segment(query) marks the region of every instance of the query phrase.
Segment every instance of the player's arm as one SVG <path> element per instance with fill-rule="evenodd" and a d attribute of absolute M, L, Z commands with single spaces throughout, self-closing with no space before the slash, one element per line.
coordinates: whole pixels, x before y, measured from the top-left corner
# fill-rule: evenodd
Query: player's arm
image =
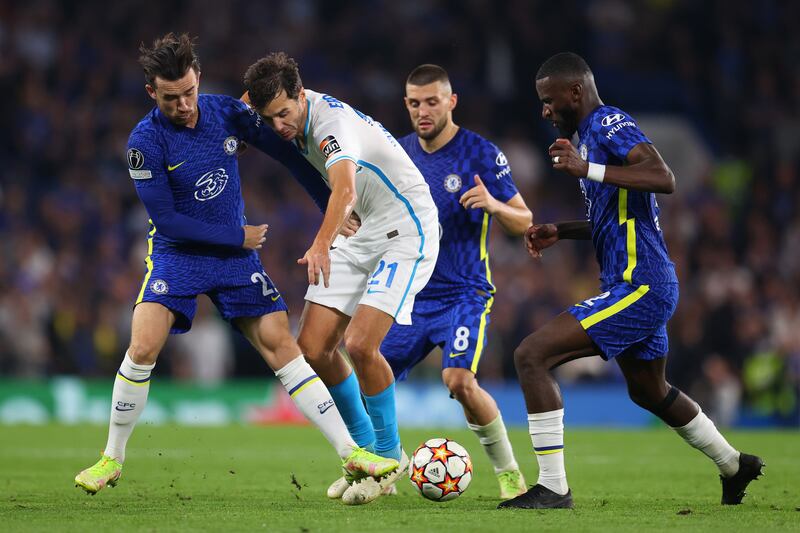
<path fill-rule="evenodd" d="M 267 225 L 254 226 L 222 225 L 209 224 L 179 213 L 175 209 L 172 190 L 165 184 L 148 187 L 137 188 L 137 192 L 157 230 L 162 234 L 174 240 L 200 244 L 219 245 L 250 249 L 260 249 L 265 239 Z"/>
<path fill-rule="evenodd" d="M 325 212 L 330 192 L 319 173 L 299 152 L 291 143 L 284 141 L 277 136 L 273 130 L 264 124 L 261 118 L 249 105 L 249 96 L 246 91 L 242 96 L 240 101 L 231 98 L 231 112 L 233 116 L 232 121 L 236 125 L 240 138 L 280 163 L 288 169 L 292 175 L 311 197 L 321 212 Z"/>
<path fill-rule="evenodd" d="M 558 139 L 549 147 L 549 154 L 553 162 L 553 168 L 564 171 L 573 176 L 581 178 L 586 177 L 623 188 L 647 192 L 671 194 L 675 189 L 675 180 L 674 175 L 661 156 L 652 144 L 644 142 L 637 144 L 630 150 L 625 158 L 627 164 L 624 166 L 591 164 L 581 158 L 573 145 L 566 139 Z"/>
<path fill-rule="evenodd" d="M 516 236 L 523 235 L 532 222 L 532 214 L 518 192 L 506 202 L 501 201 L 494 197 L 477 174 L 474 176 L 475 186 L 462 195 L 459 201 L 465 209 L 480 208 L 495 218 L 507 233 Z"/>
<path fill-rule="evenodd" d="M 587 220 L 580 220 L 576 221 L 569 221 L 557 223 L 541 224 L 535 224 L 530 226 L 525 233 L 525 245 L 530 255 L 535 258 L 540 258 L 542 255 L 542 250 L 551 246 L 556 242 L 563 239 L 584 240 L 591 239 L 591 223 Z"/>
<path fill-rule="evenodd" d="M 260 248 L 267 226 L 216 225 L 203 222 L 177 212 L 165 165 L 162 150 L 150 133 L 134 132 L 129 141 L 128 159 L 130 176 L 133 180 L 137 193 L 157 230 L 162 234 L 177 241 L 214 245 L 251 248 Z"/>
<path fill-rule="evenodd" d="M 355 176 L 356 172 L 356 164 L 350 159 L 343 158 L 331 165 L 328 169 L 328 179 L 331 189 L 331 193 L 325 213 L 322 224 L 311 246 L 302 258 L 297 263 L 307 265 L 309 284 L 319 284 L 319 272 L 322 271 L 324 286 L 329 287 L 330 263 L 329 249 L 334 240 L 350 216 L 357 199 Z"/>

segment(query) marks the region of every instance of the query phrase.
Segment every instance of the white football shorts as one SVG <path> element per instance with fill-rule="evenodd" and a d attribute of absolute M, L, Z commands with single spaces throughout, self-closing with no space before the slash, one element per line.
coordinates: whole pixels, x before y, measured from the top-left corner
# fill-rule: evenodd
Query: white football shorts
<path fill-rule="evenodd" d="M 388 226 L 378 229 L 361 227 L 355 236 L 346 239 L 342 237 L 337 238 L 330 252 L 331 264 L 329 287 L 325 288 L 321 275 L 318 285 L 310 285 L 305 296 L 305 300 L 338 310 L 352 318 L 358 305 L 367 305 L 383 311 L 393 317 L 398 324 L 411 325 L 411 313 L 416 295 L 424 288 L 433 273 L 439 250 L 439 233 L 437 212 L 434 208 L 410 224 L 392 227 Z"/>

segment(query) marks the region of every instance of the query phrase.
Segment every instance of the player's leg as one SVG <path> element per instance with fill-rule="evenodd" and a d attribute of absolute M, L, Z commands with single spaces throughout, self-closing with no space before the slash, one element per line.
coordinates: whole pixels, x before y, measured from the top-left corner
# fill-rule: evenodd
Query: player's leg
<path fill-rule="evenodd" d="M 245 317 L 236 319 L 235 324 L 261 355 L 279 379 L 300 411 L 320 429 L 342 459 L 348 457 L 357 446 L 350 436 L 326 387 L 306 361 L 290 331 L 287 313 L 282 310 L 258 317 Z"/>
<path fill-rule="evenodd" d="M 396 482 L 407 472 L 409 460 L 401 445 L 397 421 L 395 399 L 395 383 L 392 369 L 380 352 L 380 345 L 394 322 L 393 317 L 385 312 L 368 305 L 359 305 L 356 310 L 344 336 L 345 346 L 358 375 L 366 406 L 376 436 L 375 451 L 378 455 L 396 459 L 399 463 L 399 468 L 376 483 L 368 479 L 364 482 L 355 484 L 344 493 L 342 497 L 344 502 L 356 501 L 376 495 L 393 493 Z"/>
<path fill-rule="evenodd" d="M 723 488 L 721 504 L 740 504 L 744 495 L 744 491 L 748 484 L 759 476 L 764 463 L 760 458 L 752 455 L 742 454 L 732 447 L 711 421 L 691 398 L 668 383 L 665 378 L 666 356 L 653 359 L 641 359 L 630 356 L 617 358 L 617 362 L 625 377 L 631 399 L 638 405 L 656 415 L 672 428 L 691 446 L 699 450 L 712 459 L 719 469 Z"/>
<path fill-rule="evenodd" d="M 379 455 L 401 459 L 401 448 L 397 423 L 394 393 L 395 387 L 394 377 L 390 366 L 379 351 L 380 345 L 395 320 L 383 311 L 367 305 L 359 305 L 344 334 L 344 344 L 358 375 L 367 408 L 375 433 L 375 451 Z"/>
<path fill-rule="evenodd" d="M 470 370 L 462 368 L 445 368 L 442 373 L 443 380 L 453 397 L 462 405 L 469 428 L 476 436 L 491 462 L 500 487 L 500 497 L 504 499 L 512 498 L 526 492 L 526 486 L 524 477 L 515 458 L 504 422 L 495 401 L 489 393 L 481 388 L 475 376 Z"/>
<path fill-rule="evenodd" d="M 491 462 L 500 487 L 500 496 L 505 500 L 526 492 L 525 481 L 514 455 L 502 417 L 493 398 L 479 385 L 476 375 L 486 344 L 486 333 L 490 319 L 490 314 L 493 298 L 488 296 L 483 298 L 462 297 L 447 304 L 440 314 L 442 318 L 435 333 L 436 340 L 442 347 L 442 378 L 452 397 L 461 403 L 469 427 L 478 439 Z"/>
<path fill-rule="evenodd" d="M 371 421 L 364 406 L 356 374 L 338 350 L 350 317 L 338 310 L 308 301 L 301 316 L 298 344 L 311 366 L 328 388 L 352 437 L 359 446 L 370 450 L 374 449 L 375 435 Z"/>
<path fill-rule="evenodd" d="M 529 431 L 539 467 L 539 477 L 536 485 L 523 495 L 500 504 L 501 507 L 545 508 L 572 507 L 572 500 L 566 478 L 564 463 L 564 447 L 563 404 L 559 387 L 551 372 L 553 368 L 574 359 L 596 355 L 598 351 L 592 340 L 575 317 L 566 312 L 560 314 L 535 332 L 524 339 L 514 354 L 515 364 L 528 411 Z"/>
<path fill-rule="evenodd" d="M 133 431 L 134 427 L 145 407 L 149 390 L 151 371 L 176 319 L 175 314 L 163 305 L 153 302 L 141 302 L 134 309 L 132 323 L 131 342 L 116 376 L 112 394 L 112 403 L 108 437 L 107 443 L 100 461 L 78 474 L 75 479 L 76 483 L 93 495 L 107 485 L 115 485 L 125 459 L 125 450 L 127 442 Z"/>

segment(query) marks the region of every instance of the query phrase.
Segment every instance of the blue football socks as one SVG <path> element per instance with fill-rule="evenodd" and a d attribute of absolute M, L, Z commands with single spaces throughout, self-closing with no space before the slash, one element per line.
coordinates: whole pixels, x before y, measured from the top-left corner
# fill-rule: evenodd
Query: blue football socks
<path fill-rule="evenodd" d="M 376 439 L 375 444 L 375 453 L 381 456 L 400 460 L 401 448 L 397 421 L 395 399 L 395 385 L 393 381 L 385 390 L 373 396 L 364 396 L 367 408 Z"/>
<path fill-rule="evenodd" d="M 372 451 L 375 444 L 376 437 L 372 422 L 366 410 L 362 399 L 358 381 L 354 372 L 351 371 L 350 375 L 342 382 L 328 388 L 351 436 L 358 446 Z"/>

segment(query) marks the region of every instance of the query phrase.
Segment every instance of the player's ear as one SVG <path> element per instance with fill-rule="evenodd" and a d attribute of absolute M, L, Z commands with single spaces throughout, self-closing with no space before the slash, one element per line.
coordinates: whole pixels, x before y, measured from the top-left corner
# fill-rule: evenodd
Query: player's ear
<path fill-rule="evenodd" d="M 456 93 L 452 93 L 450 97 L 450 109 L 448 110 L 452 111 L 456 108 L 458 101 L 458 97 Z"/>
<path fill-rule="evenodd" d="M 573 101 L 578 101 L 581 99 L 583 91 L 583 86 L 580 82 L 576 82 L 570 87 L 570 91 Z"/>
<path fill-rule="evenodd" d="M 155 88 L 151 85 L 146 83 L 145 88 L 146 90 L 151 99 L 155 100 L 157 99 L 156 92 Z"/>

